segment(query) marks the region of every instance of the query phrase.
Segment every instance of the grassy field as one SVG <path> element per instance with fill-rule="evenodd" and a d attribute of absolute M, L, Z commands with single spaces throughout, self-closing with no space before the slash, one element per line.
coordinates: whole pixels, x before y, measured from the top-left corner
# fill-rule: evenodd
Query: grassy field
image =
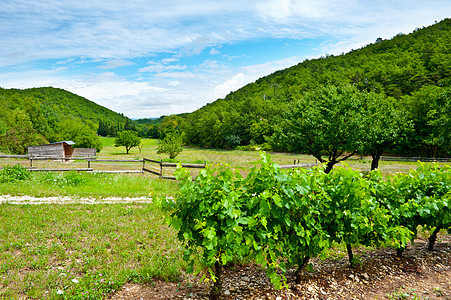
<path fill-rule="evenodd" d="M 75 205 L 71 204 L 61 205 L 22 205 L 0 204 L 0 226 L 0 299 L 101 299 L 128 282 L 149 283 L 156 279 L 178 281 L 185 266 L 181 259 L 183 251 L 172 230 L 164 223 L 165 215 L 152 204 L 119 204 Z"/>
<path fill-rule="evenodd" d="M 145 203 L 97 204 L 70 204 L 14 205 L 6 203 L 0 204 L 0 287 L 0 299 L 102 299 L 128 282 L 150 283 L 157 279 L 178 281 L 186 266 L 181 258 L 183 251 L 173 230 L 165 224 L 167 213 L 161 211 L 155 202 Z M 0 183 L 0 195 L 62 196 L 99 198 L 114 197 L 140 197 L 171 196 L 177 192 L 177 182 L 161 179 L 151 174 L 113 174 L 73 172 L 32 172 L 26 180 L 14 180 Z M 208 150 L 186 148 L 176 160 L 183 162 L 204 162 L 216 164 L 228 164 L 235 168 L 241 168 L 243 172 L 256 165 L 259 158 L 259 152 Z M 98 158 L 131 159 L 143 158 L 162 159 L 167 157 L 156 153 L 157 140 L 145 139 L 141 151 L 135 147 L 127 155 L 124 148 L 115 148 L 113 138 L 102 138 L 104 147 Z M 292 164 L 295 159 L 303 163 L 316 163 L 310 155 L 272 154 L 272 159 L 279 164 Z M 417 163 L 381 162 L 380 168 L 385 173 L 403 171 L 417 167 Z M 118 169 L 143 167 L 140 163 L 129 164 L 125 163 L 109 164 L 93 163 L 94 169 L 110 168 Z M 47 167 L 86 167 L 86 162 L 39 162 Z M 365 171 L 369 169 L 371 160 L 356 158 L 348 161 L 349 166 Z M 20 162 L 25 166 L 29 162 L 24 160 L 2 160 L 2 165 Z"/>

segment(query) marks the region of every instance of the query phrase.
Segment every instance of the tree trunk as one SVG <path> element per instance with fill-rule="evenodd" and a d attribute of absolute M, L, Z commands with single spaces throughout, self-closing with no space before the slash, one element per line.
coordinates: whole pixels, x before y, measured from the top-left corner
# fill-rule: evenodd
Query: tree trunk
<path fill-rule="evenodd" d="M 352 248 L 351 244 L 346 243 L 346 246 L 348 255 L 351 268 L 355 268 L 355 264 L 353 255 Z"/>
<path fill-rule="evenodd" d="M 429 238 L 428 250 L 432 251 L 436 241 L 438 232 L 441 230 L 441 227 L 439 226 L 435 228 L 435 229 Z"/>
<path fill-rule="evenodd" d="M 375 153 L 377 154 L 372 154 L 371 171 L 377 169 L 378 169 L 379 161 L 380 161 L 381 153 L 379 152 Z"/>
<path fill-rule="evenodd" d="M 304 257 L 302 264 L 299 265 L 295 275 L 296 275 L 295 281 L 298 285 L 300 283 L 301 279 L 300 275 L 303 270 L 307 264 L 310 258 L 308 255 Z"/>
<path fill-rule="evenodd" d="M 222 266 L 219 261 L 216 261 L 215 264 L 215 272 L 216 280 L 214 283 L 214 284 L 211 289 L 209 299 L 212 300 L 219 300 L 222 293 Z"/>
<path fill-rule="evenodd" d="M 402 248 L 398 248 L 396 249 L 397 255 L 395 255 L 399 258 L 401 258 L 404 250 L 404 247 L 400 247 Z"/>
<path fill-rule="evenodd" d="M 330 173 L 333 168 L 333 166 L 334 166 L 336 162 L 335 160 L 330 160 L 332 161 L 328 161 L 326 165 L 326 168 L 324 172 L 327 174 Z"/>

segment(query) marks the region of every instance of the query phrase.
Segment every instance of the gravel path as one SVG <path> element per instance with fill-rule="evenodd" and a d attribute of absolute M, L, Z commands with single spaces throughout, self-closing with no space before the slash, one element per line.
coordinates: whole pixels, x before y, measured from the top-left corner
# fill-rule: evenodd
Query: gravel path
<path fill-rule="evenodd" d="M 22 196 L 0 195 L 0 204 L 4 203 L 17 204 L 79 204 L 77 203 L 86 204 L 103 204 L 126 203 L 148 203 L 152 202 L 152 198 L 148 197 L 136 197 L 132 198 L 128 197 L 123 198 L 119 197 L 98 198 L 81 198 L 73 196 L 67 196 L 45 197 Z"/>

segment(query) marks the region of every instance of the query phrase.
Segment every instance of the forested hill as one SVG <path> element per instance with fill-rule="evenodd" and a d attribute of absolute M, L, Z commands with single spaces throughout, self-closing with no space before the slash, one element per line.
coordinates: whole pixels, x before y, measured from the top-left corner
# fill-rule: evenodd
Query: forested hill
<path fill-rule="evenodd" d="M 389 40 L 377 39 L 374 43 L 338 56 L 330 55 L 316 59 L 307 60 L 292 67 L 273 73 L 254 82 L 190 114 L 185 118 L 184 131 L 188 143 L 204 147 L 230 148 L 252 144 L 264 144 L 274 133 L 274 124 L 283 116 L 285 111 L 290 111 L 294 102 L 302 98 L 305 93 L 326 85 L 336 86 L 350 84 L 362 92 L 372 92 L 384 95 L 406 108 L 423 95 L 428 87 L 446 88 L 451 86 L 451 19 L 446 19 L 440 22 L 425 28 L 417 29 L 409 34 L 399 34 Z M 420 144 L 416 143 L 420 149 Z"/>
<path fill-rule="evenodd" d="M 87 99 L 62 89 L 50 87 L 23 89 L 0 89 L 0 147 L 3 151 L 15 153 L 25 153 L 27 145 L 64 140 L 75 140 L 80 147 L 96 147 L 99 151 L 101 146 L 96 134 L 100 122 L 122 126 L 127 122 L 127 117 L 97 104 Z"/>
<path fill-rule="evenodd" d="M 90 120 L 96 123 L 101 119 L 111 122 L 120 122 L 124 123 L 126 118 L 123 114 L 117 113 L 107 108 L 97 104 L 85 98 L 60 88 L 46 87 L 19 90 L 18 89 L 0 89 L 0 98 L 2 102 L 2 108 L 9 110 L 13 110 L 17 108 L 26 109 L 30 105 L 40 106 L 41 109 L 50 111 L 58 117 L 71 118 L 77 118 L 83 120 Z"/>

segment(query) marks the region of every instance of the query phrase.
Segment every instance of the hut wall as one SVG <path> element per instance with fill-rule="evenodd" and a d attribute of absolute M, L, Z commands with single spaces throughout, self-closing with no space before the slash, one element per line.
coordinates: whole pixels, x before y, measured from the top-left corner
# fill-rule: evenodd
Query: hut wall
<path fill-rule="evenodd" d="M 63 144 L 49 144 L 47 145 L 29 146 L 28 148 L 28 152 L 30 156 L 35 157 L 55 157 L 57 158 L 64 157 L 64 151 Z"/>

